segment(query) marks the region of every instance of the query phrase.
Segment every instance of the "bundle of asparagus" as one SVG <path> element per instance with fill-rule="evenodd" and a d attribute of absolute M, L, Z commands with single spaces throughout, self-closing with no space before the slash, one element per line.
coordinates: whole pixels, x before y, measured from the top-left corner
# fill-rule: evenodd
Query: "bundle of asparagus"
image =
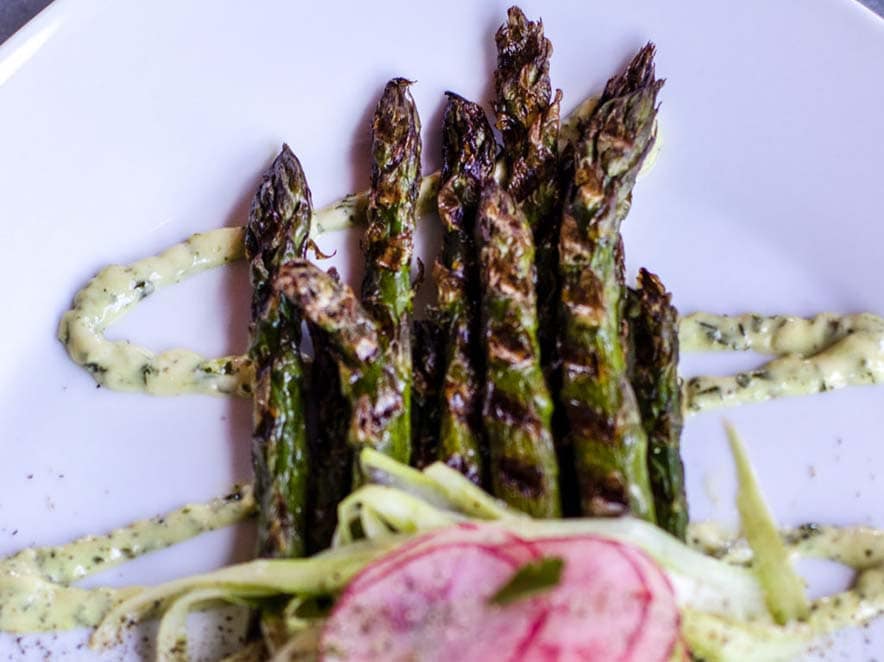
<path fill-rule="evenodd" d="M 310 194 L 300 165 L 287 146 L 273 164 L 255 198 L 246 239 L 254 289 L 251 355 L 256 365 L 254 455 L 262 555 L 296 556 L 328 547 L 336 521 L 336 505 L 365 479 L 353 453 L 368 448 L 422 468 L 440 460 L 517 509 L 539 518 L 556 518 L 563 512 L 599 516 L 629 514 L 650 520 L 683 539 L 687 518 L 678 445 L 681 423 L 676 313 L 659 278 L 642 269 L 637 290 L 626 288 L 621 224 L 628 213 L 635 179 L 656 137 L 657 96 L 663 83 L 655 77 L 652 44 L 640 50 L 623 73 L 611 79 L 591 113 L 572 131 L 560 133 L 560 90 L 553 94 L 549 71 L 552 48 L 540 21 L 531 21 L 515 6 L 496 36 L 498 59 L 494 108 L 503 143 L 499 148 L 482 107 L 449 92 L 442 125 L 442 166 L 436 201 L 444 239 L 434 268 L 439 300 L 425 319 L 414 321 L 412 270 L 413 238 L 421 181 L 420 120 L 406 79 L 395 78 L 385 86 L 371 125 L 371 187 L 367 201 L 364 251 L 366 270 L 360 295 L 304 257 L 311 218 Z M 316 356 L 308 372 L 299 351 L 301 320 L 308 324 Z M 573 476 L 577 489 L 562 489 L 565 476 Z M 307 422 L 305 400 L 313 414 Z"/>

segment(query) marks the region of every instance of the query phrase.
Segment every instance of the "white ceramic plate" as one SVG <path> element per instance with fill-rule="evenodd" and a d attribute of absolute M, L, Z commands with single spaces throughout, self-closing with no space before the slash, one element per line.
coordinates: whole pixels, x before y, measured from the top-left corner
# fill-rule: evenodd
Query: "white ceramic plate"
<path fill-rule="evenodd" d="M 504 17 L 506 2 L 396 3 L 59 0 L 0 49 L 0 236 L 6 249 L 0 264 L 3 300 L 0 342 L 0 555 L 28 545 L 57 543 L 220 494 L 234 481 L 250 479 L 248 403 L 202 396 L 162 398 L 97 390 L 89 375 L 69 361 L 55 337 L 56 322 L 76 291 L 103 265 L 150 255 L 196 231 L 242 223 L 259 175 L 286 140 L 302 159 L 318 206 L 367 185 L 367 122 L 383 83 L 395 74 L 411 78 L 424 125 L 426 170 L 439 164 L 439 127 L 445 89 L 487 102 L 494 59 L 493 33 Z M 884 237 L 881 168 L 884 158 L 884 22 L 851 0 L 800 1 L 547 3 L 524 1 L 529 16 L 541 15 L 554 46 L 552 81 L 565 92 L 565 109 L 596 90 L 648 39 L 658 43 L 658 73 L 668 80 L 662 94 L 663 149 L 654 170 L 640 182 L 625 230 L 629 272 L 644 264 L 661 274 L 682 311 L 815 313 L 823 310 L 884 312 L 879 276 Z M 883 388 L 866 388 L 737 409 L 726 414 L 742 430 L 773 510 L 785 526 L 812 521 L 884 525 Z M 203 275 L 150 299 L 111 332 L 157 349 L 186 346 L 212 354 L 244 348 L 247 301 L 245 271 L 241 266 Z M 692 515 L 733 522 L 733 479 L 718 412 L 691 419 L 683 438 Z M 96 576 L 88 585 L 157 582 L 249 557 L 252 540 L 240 530 L 215 533 Z M 12 659 L 43 659 L 45 652 L 82 659 L 85 632 L 0 639 L 0 651 Z M 821 647 L 825 659 L 868 660 L 884 649 L 884 624 Z M 357 232 L 322 239 L 352 282 L 358 282 Z M 686 358 L 684 371 L 727 370 L 754 357 Z M 203 652 L 229 648 L 238 631 L 204 641 Z M 138 657 L 141 631 L 123 648 L 103 657 Z"/>

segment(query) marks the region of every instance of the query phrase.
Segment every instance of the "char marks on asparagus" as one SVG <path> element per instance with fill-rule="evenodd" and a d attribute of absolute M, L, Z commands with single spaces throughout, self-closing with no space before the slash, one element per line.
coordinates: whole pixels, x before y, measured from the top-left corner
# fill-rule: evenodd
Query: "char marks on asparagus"
<path fill-rule="evenodd" d="M 443 228 L 443 239 L 441 255 L 435 266 L 434 273 L 438 289 L 438 306 L 433 312 L 441 327 L 444 363 L 439 422 L 440 428 L 439 459 L 460 471 L 478 485 L 482 481 L 483 461 L 480 410 L 481 384 L 480 354 L 477 342 L 479 318 L 478 301 L 480 291 L 473 235 L 480 193 L 484 184 L 492 177 L 497 146 L 482 107 L 449 92 L 443 122 L 442 171 L 438 196 L 438 209 Z"/>
<path fill-rule="evenodd" d="M 397 77 L 387 84 L 377 106 L 371 128 L 371 187 L 367 212 L 368 226 L 364 240 L 366 271 L 362 287 L 362 301 L 378 322 L 384 363 L 389 363 L 389 370 L 379 369 L 385 376 L 392 375 L 394 381 L 388 394 L 378 393 L 373 402 L 361 400 L 355 412 L 357 416 L 372 420 L 384 428 L 377 431 L 383 439 L 379 445 L 372 439 L 353 439 L 357 446 L 367 443 L 403 462 L 409 462 L 411 453 L 410 408 L 412 375 L 411 332 L 413 293 L 411 270 L 416 202 L 420 186 L 421 146 L 419 117 L 409 89 L 410 81 Z"/>
<path fill-rule="evenodd" d="M 654 521 L 654 509 L 646 463 L 647 440 L 633 390 L 627 376 L 625 347 L 623 341 L 625 287 L 623 281 L 623 255 L 620 225 L 628 210 L 634 180 L 655 138 L 656 98 L 662 83 L 654 77 L 653 46 L 649 44 L 637 54 L 625 72 L 609 81 L 599 105 L 582 132 L 581 140 L 575 147 L 574 173 L 571 192 L 563 214 L 559 246 L 559 272 L 561 283 L 559 357 L 562 362 L 561 403 L 567 415 L 570 441 L 574 450 L 582 513 L 595 516 L 617 515 L 628 513 Z"/>
<path fill-rule="evenodd" d="M 337 360 L 340 372 L 340 382 L 343 395 L 349 405 L 347 440 L 355 453 L 366 446 L 392 456 L 392 449 L 402 448 L 402 441 L 395 436 L 403 429 L 391 423 L 402 415 L 403 392 L 396 368 L 391 361 L 384 359 L 385 344 L 377 324 L 348 286 L 305 260 L 296 260 L 286 264 L 281 270 L 276 282 L 279 290 L 298 307 L 305 319 L 323 332 L 327 338 L 329 350 Z M 405 445 L 410 447 L 410 439 L 405 439 Z"/>
<path fill-rule="evenodd" d="M 630 289 L 628 297 L 628 319 L 633 357 L 631 379 L 638 401 L 644 428 L 648 437 L 648 469 L 658 525 L 681 540 L 685 539 L 688 517 L 684 480 L 684 470 L 680 454 L 680 436 L 683 425 L 682 394 L 677 372 L 679 353 L 678 328 L 678 314 L 660 279 L 649 271 L 641 268 L 638 278 L 639 289 Z"/>
<path fill-rule="evenodd" d="M 543 364 L 549 375 L 555 362 L 555 320 L 558 306 L 557 251 L 561 205 L 561 183 L 559 173 L 560 90 L 553 97 L 549 73 L 549 63 L 552 52 L 551 42 L 544 36 L 542 21 L 529 21 L 518 6 L 508 10 L 508 21 L 496 32 L 497 68 L 494 75 L 496 94 L 494 106 L 504 145 L 504 154 L 508 175 L 507 189 L 521 206 L 533 231 L 536 254 L 539 337 Z"/>
<path fill-rule="evenodd" d="M 250 264 L 252 291 L 249 355 L 255 366 L 252 457 L 255 474 L 255 494 L 259 504 L 258 543 L 260 556 L 295 557 L 305 554 L 305 543 L 309 458 L 303 388 L 304 372 L 299 348 L 301 319 L 296 311 L 272 286 L 284 262 L 304 255 L 312 214 L 311 196 L 300 162 L 286 144 L 265 175 L 252 202 L 245 238 L 245 252 Z"/>
<path fill-rule="evenodd" d="M 558 517 L 561 512 L 558 481 L 558 468 L 551 430 L 552 401 L 541 368 L 537 332 L 534 250 L 531 230 L 523 214 L 511 196 L 491 180 L 483 191 L 478 216 L 482 242 L 480 265 L 482 288 L 482 339 L 487 361 L 483 409 L 483 419 L 489 444 L 492 482 L 495 494 L 511 505 L 535 517 Z"/>

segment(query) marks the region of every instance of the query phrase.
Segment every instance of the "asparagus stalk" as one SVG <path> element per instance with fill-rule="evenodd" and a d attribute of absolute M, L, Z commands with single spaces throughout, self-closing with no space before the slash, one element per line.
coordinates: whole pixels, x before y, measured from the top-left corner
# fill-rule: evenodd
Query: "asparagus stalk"
<path fill-rule="evenodd" d="M 570 441 L 574 450 L 582 513 L 595 516 L 631 514 L 654 521 L 654 512 L 646 461 L 647 441 L 633 389 L 628 381 L 623 341 L 624 297 L 620 225 L 628 209 L 632 187 L 644 157 L 653 145 L 657 94 L 661 85 L 654 77 L 653 48 L 650 44 L 637 54 L 625 73 L 609 81 L 599 107 L 590 120 L 575 151 L 574 174 L 571 194 L 563 213 L 559 247 L 561 291 L 559 357 L 562 362 L 561 401 L 568 420 Z"/>
<path fill-rule="evenodd" d="M 522 207 L 533 231 L 536 250 L 539 338 L 544 367 L 554 364 L 555 342 L 555 321 L 558 303 L 557 262 L 558 240 L 561 203 L 561 190 L 559 174 L 560 89 L 553 98 L 549 74 L 549 60 L 552 53 L 552 43 L 544 37 L 542 21 L 530 22 L 517 6 L 508 10 L 508 21 L 496 33 L 498 63 L 495 75 L 497 125 L 502 134 L 508 175 L 508 190 Z"/>
<path fill-rule="evenodd" d="M 656 97 L 665 81 L 656 79 L 654 62 L 655 46 L 648 42 L 633 58 L 624 73 L 609 80 L 599 100 L 598 112 L 590 116 L 589 122 L 596 126 L 589 130 L 599 135 L 598 155 L 603 164 L 602 170 L 608 178 L 618 178 L 617 199 L 618 215 L 621 221 L 627 216 L 631 204 L 633 187 L 646 157 L 652 148 L 656 139 Z M 625 254 L 621 237 L 616 248 L 617 276 L 621 287 L 625 289 Z M 624 144 L 617 143 L 624 139 Z"/>
<path fill-rule="evenodd" d="M 498 64 L 494 75 L 496 95 L 494 106 L 504 145 L 504 154 L 508 170 L 508 190 L 523 207 L 530 226 L 536 232 L 539 224 L 549 220 L 548 215 L 554 210 L 559 197 L 559 187 L 556 179 L 560 122 L 559 109 L 561 90 L 552 96 L 549 72 L 549 60 L 552 53 L 552 44 L 544 35 L 542 21 L 529 21 L 519 7 L 511 7 L 508 11 L 508 21 L 496 33 Z"/>
<path fill-rule="evenodd" d="M 313 424 L 310 433 L 310 449 L 312 468 L 310 479 L 310 509 L 308 519 L 308 551 L 312 554 L 330 547 L 334 530 L 337 524 L 337 506 L 348 494 L 351 486 L 353 457 L 351 448 L 347 443 L 349 412 L 349 403 L 343 395 L 339 367 L 328 338 L 318 326 L 312 323 L 308 325 L 314 350 L 309 396 Z M 339 280 L 336 270 L 330 269 L 329 276 Z"/>
<path fill-rule="evenodd" d="M 476 302 L 480 293 L 473 238 L 476 212 L 482 187 L 492 176 L 497 146 L 482 107 L 450 92 L 443 121 L 442 171 L 438 202 L 438 209 L 444 232 L 441 257 L 435 267 L 439 303 L 436 313 L 443 329 L 445 363 L 442 390 L 440 425 L 440 460 L 460 471 L 477 485 L 482 481 L 482 462 L 479 411 L 480 384 L 477 352 L 473 340 L 477 335 L 479 317 Z"/>
<path fill-rule="evenodd" d="M 265 175 L 252 203 L 245 235 L 245 253 L 250 262 L 250 279 L 253 288 L 249 355 L 255 367 L 252 456 L 255 475 L 255 494 L 259 505 L 258 530 L 259 555 L 275 557 L 295 557 L 304 555 L 308 464 L 308 450 L 302 386 L 303 368 L 300 353 L 300 318 L 292 307 L 273 290 L 273 282 L 284 262 L 304 255 L 312 212 L 311 195 L 300 163 L 286 144 L 282 150 Z"/>
<path fill-rule="evenodd" d="M 276 288 L 295 305 L 307 321 L 323 333 L 328 342 L 328 348 L 338 365 L 342 393 L 350 407 L 346 437 L 349 445 L 355 452 L 368 447 L 396 458 L 403 446 L 401 428 L 392 424 L 401 414 L 405 397 L 396 368 L 385 356 L 385 345 L 378 324 L 361 304 L 353 291 L 346 285 L 305 260 L 295 260 L 283 266 L 276 280 Z M 404 438 L 405 447 L 410 446 L 410 439 Z"/>
<path fill-rule="evenodd" d="M 412 374 L 411 329 L 413 291 L 410 272 L 412 259 L 416 204 L 420 185 L 420 160 L 421 154 L 420 123 L 413 99 L 408 89 L 410 82 L 398 77 L 387 84 L 377 106 L 372 125 L 372 153 L 371 186 L 367 212 L 368 222 L 364 245 L 366 269 L 361 296 L 366 307 L 379 323 L 385 362 L 390 362 L 398 396 L 395 409 L 385 412 L 383 424 L 388 443 L 383 444 L 385 451 L 402 462 L 409 462 L 411 452 L 410 411 Z"/>
<path fill-rule="evenodd" d="M 629 290 L 628 305 L 629 335 L 634 356 L 631 379 L 639 405 L 644 429 L 648 438 L 648 470 L 658 524 L 677 538 L 685 540 L 688 515 L 684 481 L 684 470 L 680 454 L 680 437 L 683 424 L 682 397 L 677 371 L 679 352 L 678 327 L 678 315 L 659 277 L 642 268 L 638 275 L 639 289 Z"/>
<path fill-rule="evenodd" d="M 558 469 L 551 431 L 552 401 L 541 369 L 537 336 L 534 252 L 531 231 L 524 216 L 510 195 L 491 180 L 483 190 L 478 215 L 482 241 L 480 264 L 482 287 L 483 342 L 487 363 L 483 418 L 489 443 L 492 481 L 495 494 L 514 507 L 536 517 L 558 517 L 561 512 L 558 482 Z"/>
<path fill-rule="evenodd" d="M 412 436 L 412 464 L 421 469 L 438 460 L 439 447 L 440 394 L 443 365 L 440 327 L 433 318 L 414 322 L 412 347 L 413 365 L 411 422 Z"/>

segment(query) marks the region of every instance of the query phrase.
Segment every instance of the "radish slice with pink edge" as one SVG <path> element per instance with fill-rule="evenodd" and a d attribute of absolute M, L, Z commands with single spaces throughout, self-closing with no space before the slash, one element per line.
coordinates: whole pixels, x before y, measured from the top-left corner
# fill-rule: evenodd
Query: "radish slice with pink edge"
<path fill-rule="evenodd" d="M 641 632 L 641 636 L 634 638 L 632 645 L 632 660 L 655 659 L 652 654 L 657 651 L 666 651 L 659 659 L 669 661 L 679 648 L 685 648 L 685 644 L 681 636 L 681 615 L 677 602 L 674 588 L 669 578 L 659 565 L 643 550 L 633 547 L 621 545 L 624 551 L 635 560 L 647 583 L 654 598 L 648 608 L 646 621 L 647 625 Z M 687 660 L 687 651 L 683 650 L 681 657 Z M 665 648 L 669 641 L 669 650 Z"/>
<path fill-rule="evenodd" d="M 507 549 L 512 543 L 496 545 L 479 542 L 460 542 L 450 539 L 402 554 L 396 563 L 386 563 L 383 573 L 372 570 L 369 578 L 357 576 L 338 601 L 323 631 L 319 647 L 322 661 L 390 661 L 465 662 L 518 659 L 537 628 L 545 610 L 540 599 L 526 599 L 505 607 L 489 605 L 487 600 L 511 579 L 520 566 Z M 525 544 L 518 544 L 518 553 L 525 549 Z"/>
<path fill-rule="evenodd" d="M 548 615 L 522 660 L 654 662 L 668 662 L 678 641 L 680 617 L 673 590 L 666 575 L 643 551 L 593 535 L 533 541 L 542 557 L 559 557 L 565 562 L 560 584 L 544 596 L 549 605 Z"/>
<path fill-rule="evenodd" d="M 368 567 L 356 577 L 339 600 L 322 635 L 320 650 L 324 660 L 415 660 L 469 662 L 476 660 L 546 661 L 563 660 L 642 662 L 668 659 L 679 635 L 678 612 L 668 579 L 645 553 L 604 538 L 585 536 L 527 542 L 492 524 L 448 528 L 422 537 Z M 540 556 L 561 557 L 566 562 L 560 585 L 543 594 L 502 606 L 488 605 L 488 599 L 507 583 L 522 565 Z"/>

